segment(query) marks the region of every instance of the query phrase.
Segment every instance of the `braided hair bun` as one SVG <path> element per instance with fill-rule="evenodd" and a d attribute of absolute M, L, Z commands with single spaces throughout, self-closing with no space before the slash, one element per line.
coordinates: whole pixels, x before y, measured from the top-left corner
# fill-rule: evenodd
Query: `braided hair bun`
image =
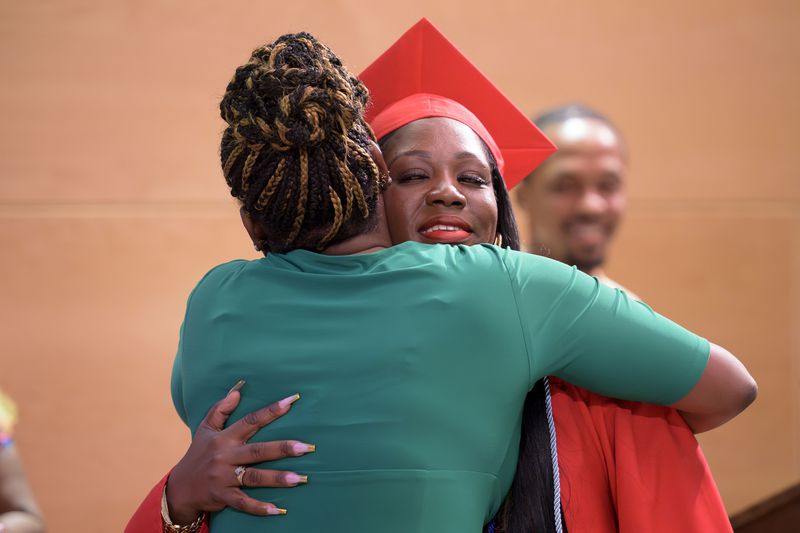
<path fill-rule="evenodd" d="M 308 33 L 283 35 L 272 43 L 256 49 L 248 62 L 237 69 L 220 104 L 221 115 L 228 125 L 222 136 L 221 159 L 224 175 L 233 195 L 241 201 L 244 209 L 267 232 L 266 251 L 283 252 L 298 248 L 318 250 L 367 230 L 377 201 L 379 172 L 369 153 L 369 145 L 374 136 L 362 117 L 368 98 L 367 88 L 346 69 L 334 53 Z"/>

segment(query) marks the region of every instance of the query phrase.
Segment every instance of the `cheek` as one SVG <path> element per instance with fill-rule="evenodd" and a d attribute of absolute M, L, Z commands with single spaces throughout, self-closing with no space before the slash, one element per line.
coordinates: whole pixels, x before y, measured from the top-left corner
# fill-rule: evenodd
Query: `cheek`
<path fill-rule="evenodd" d="M 497 228 L 498 218 L 497 202 L 493 191 L 487 191 L 487 194 L 482 194 L 473 199 L 472 204 L 476 223 L 480 239 L 490 242 L 494 239 Z"/>
<path fill-rule="evenodd" d="M 542 225 L 557 225 L 571 217 L 576 208 L 577 202 L 570 194 L 553 193 L 545 197 L 540 204 L 537 218 Z"/>
<path fill-rule="evenodd" d="M 408 239 L 409 229 L 412 223 L 411 217 L 417 202 L 411 193 L 407 190 L 391 186 L 384 194 L 385 209 L 389 230 L 395 243 Z"/>
<path fill-rule="evenodd" d="M 609 214 L 615 218 L 619 218 L 623 213 L 627 205 L 626 198 L 624 194 L 614 194 L 609 199 Z"/>

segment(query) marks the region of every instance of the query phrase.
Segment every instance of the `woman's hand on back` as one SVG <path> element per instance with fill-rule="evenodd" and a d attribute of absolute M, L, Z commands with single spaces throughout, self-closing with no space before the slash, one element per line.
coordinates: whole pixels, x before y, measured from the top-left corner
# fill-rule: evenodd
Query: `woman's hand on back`
<path fill-rule="evenodd" d="M 307 478 L 294 472 L 279 471 L 266 469 L 246 468 L 241 476 L 241 485 L 236 469 L 240 466 L 291 457 L 301 456 L 316 450 L 313 445 L 293 440 L 247 443 L 259 430 L 287 413 L 300 395 L 294 395 L 246 415 L 228 428 L 224 428 L 226 421 L 238 405 L 241 397 L 239 389 L 245 382 L 240 382 L 220 401 L 212 407 L 198 428 L 187 452 L 169 475 L 166 491 L 170 517 L 175 524 L 190 524 L 203 512 L 213 512 L 229 507 L 255 515 L 277 515 L 287 512 L 270 503 L 260 501 L 248 496 L 240 487 L 292 487 L 306 482 Z"/>

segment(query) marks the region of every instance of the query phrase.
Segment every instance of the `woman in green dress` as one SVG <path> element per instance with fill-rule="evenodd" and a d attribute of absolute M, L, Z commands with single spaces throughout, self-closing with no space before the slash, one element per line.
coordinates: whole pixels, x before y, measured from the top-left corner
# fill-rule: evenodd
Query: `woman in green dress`
<path fill-rule="evenodd" d="M 282 517 L 267 526 L 276 531 L 476 531 L 495 513 L 514 473 L 521 407 L 534 381 L 550 373 L 605 394 L 674 405 L 702 424 L 718 424 L 739 412 L 753 398 L 755 383 L 731 355 L 590 278 L 554 261 L 486 246 L 433 246 L 411 243 L 392 247 L 382 210 L 378 166 L 385 168 L 362 116 L 367 93 L 326 48 L 306 34 L 284 37 L 254 52 L 252 60 L 238 69 L 221 106 L 228 125 L 222 144 L 223 171 L 234 195 L 242 201 L 243 221 L 256 245 L 270 254 L 260 261 L 238 261 L 219 266 L 204 277 L 190 296 L 174 373 L 173 396 L 180 413 L 194 431 L 229 384 L 244 376 L 250 392 L 231 419 L 266 403 L 263 395 L 302 390 L 305 396 L 291 417 L 272 427 L 270 438 L 299 438 L 320 445 L 319 452 L 296 460 L 313 482 L 294 489 L 251 489 L 251 496 L 271 499 L 261 510 L 266 515 L 302 499 L 305 512 Z M 213 517 L 213 531 L 246 531 L 264 526 L 259 518 L 228 509 Z M 258 423 L 258 416 L 235 423 L 239 426 Z"/>

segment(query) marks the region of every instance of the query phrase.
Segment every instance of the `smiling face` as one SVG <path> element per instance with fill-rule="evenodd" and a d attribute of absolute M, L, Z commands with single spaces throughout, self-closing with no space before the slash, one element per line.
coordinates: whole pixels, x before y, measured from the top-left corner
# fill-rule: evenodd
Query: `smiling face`
<path fill-rule="evenodd" d="M 614 233 L 625 207 L 624 180 L 627 168 L 624 152 L 617 134 L 601 120 L 586 118 L 573 118 L 545 128 L 545 132 L 559 150 L 527 178 L 520 191 L 519 199 L 528 216 L 529 225 L 533 238 L 532 252 L 541 253 L 590 273 L 604 262 L 607 246 Z"/>
<path fill-rule="evenodd" d="M 384 194 L 387 219 L 392 240 L 396 244 L 411 240 L 425 243 L 466 244 L 491 243 L 494 239 L 498 220 L 497 203 L 492 185 L 491 167 L 485 145 L 469 127 L 455 120 L 444 118 L 427 118 L 415 121 L 395 131 L 382 146 L 383 155 L 392 178 L 392 184 Z"/>

